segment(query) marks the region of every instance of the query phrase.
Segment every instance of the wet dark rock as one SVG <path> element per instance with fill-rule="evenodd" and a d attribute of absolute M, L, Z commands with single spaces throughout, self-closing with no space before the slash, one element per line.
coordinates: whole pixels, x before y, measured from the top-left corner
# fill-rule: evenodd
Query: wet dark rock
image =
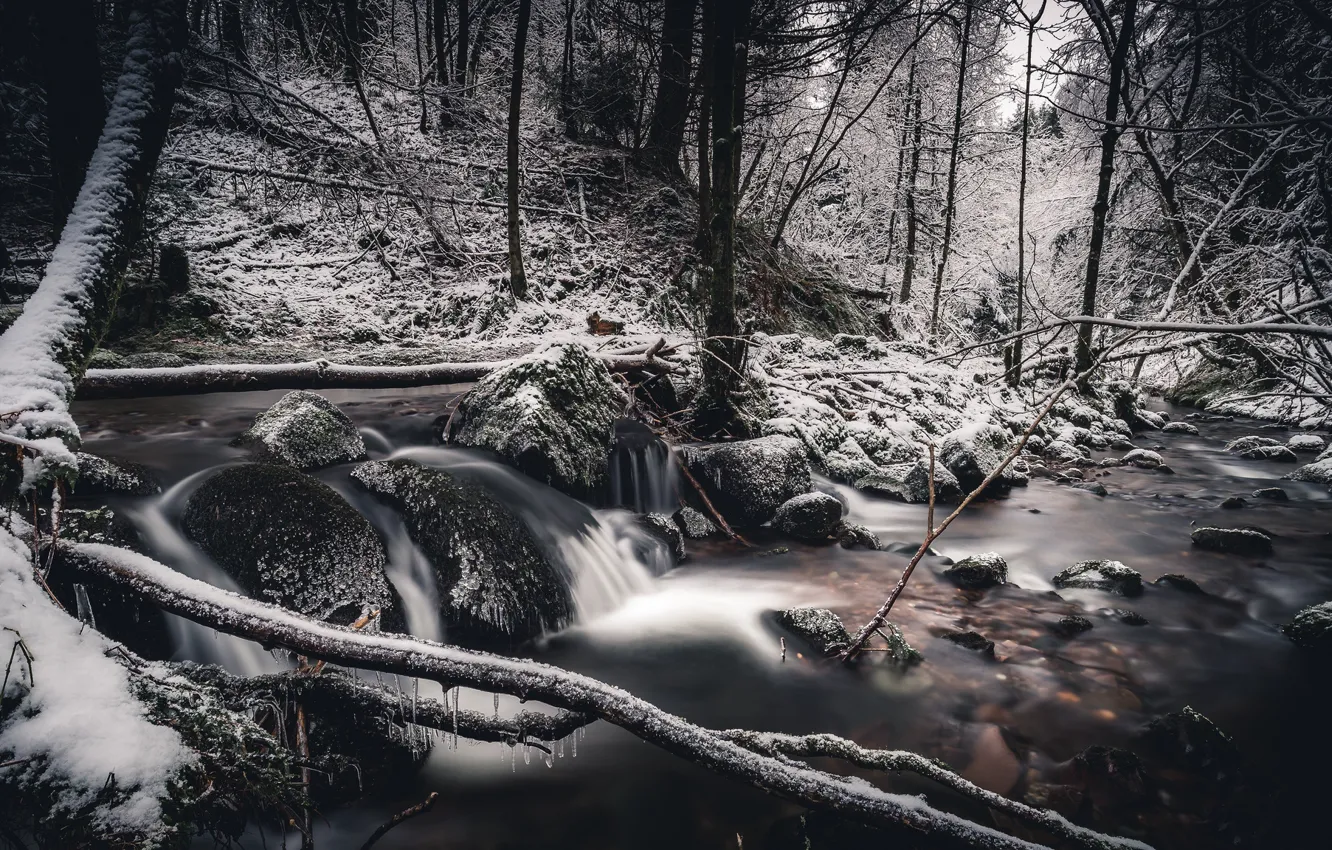
<path fill-rule="evenodd" d="M 1086 491 L 1102 497 L 1109 496 L 1109 491 L 1101 482 L 1083 482 L 1072 485 L 1074 489 Z"/>
<path fill-rule="evenodd" d="M 1297 613 L 1291 622 L 1282 627 L 1282 632 L 1295 644 L 1306 649 L 1323 651 L 1332 650 L 1332 601 L 1306 607 Z"/>
<path fill-rule="evenodd" d="M 1156 470 L 1158 473 L 1168 475 L 1174 475 L 1175 473 L 1172 467 L 1165 464 L 1161 464 Z"/>
<path fill-rule="evenodd" d="M 646 532 L 664 544 L 671 554 L 674 563 L 678 564 L 686 560 L 687 556 L 684 544 L 684 536 L 681 530 L 672 517 L 664 514 L 644 514 L 636 517 L 637 524 Z"/>
<path fill-rule="evenodd" d="M 1127 609 L 1112 608 L 1104 610 L 1107 615 L 1127 625 L 1134 626 L 1144 626 L 1149 624 L 1149 621 L 1143 616 L 1137 612 Z"/>
<path fill-rule="evenodd" d="M 479 485 L 441 470 L 424 467 L 410 460 L 371 461 L 355 468 L 353 480 L 401 514 L 410 535 L 433 565 L 439 584 L 441 604 L 450 639 L 463 643 L 485 644 L 520 641 L 566 626 L 573 615 L 568 576 L 545 556 L 529 529 L 516 514 Z"/>
<path fill-rule="evenodd" d="M 1187 422 L 1168 422 L 1162 428 L 1163 433 L 1180 434 L 1192 435 L 1196 436 L 1200 433 L 1197 427 Z"/>
<path fill-rule="evenodd" d="M 811 492 L 796 496 L 783 503 L 777 510 L 772 521 L 773 526 L 786 535 L 805 542 L 816 543 L 828 540 L 840 523 L 844 508 L 841 502 L 833 496 L 822 492 Z"/>
<path fill-rule="evenodd" d="M 1121 460 L 1125 464 L 1129 464 L 1146 469 L 1156 469 L 1162 466 L 1164 461 L 1160 454 L 1155 451 L 1147 449 L 1135 449 L 1125 454 Z"/>
<path fill-rule="evenodd" d="M 1170 574 L 1168 573 L 1161 576 L 1152 583 L 1157 586 L 1169 587 L 1183 592 L 1202 595 L 1206 593 L 1194 580 L 1179 574 Z"/>
<path fill-rule="evenodd" d="M 1085 473 L 1080 469 L 1073 468 L 1062 472 L 1062 476 L 1067 479 L 1075 481 L 1082 481 L 1085 477 Z"/>
<path fill-rule="evenodd" d="M 969 556 L 958 561 L 944 571 L 943 576 L 960 587 L 968 589 L 982 589 L 1004 584 L 1008 577 L 1008 567 L 1004 558 L 996 552 L 991 552 Z"/>
<path fill-rule="evenodd" d="M 781 505 L 796 496 L 810 491 L 811 483 L 810 470 L 803 444 L 797 439 L 784 436 L 769 436 L 720 445 L 704 449 L 686 447 L 681 456 L 691 473 L 707 491 L 717 509 L 731 524 L 741 526 L 758 526 L 772 519 Z"/>
<path fill-rule="evenodd" d="M 705 539 L 722 535 L 721 529 L 710 518 L 694 508 L 687 506 L 683 506 L 673 515 L 673 519 L 685 538 L 692 539 Z"/>
<path fill-rule="evenodd" d="M 1131 441 L 1121 438 L 1115 438 L 1110 441 L 1109 448 L 1120 451 L 1130 451 L 1137 447 Z"/>
<path fill-rule="evenodd" d="M 1234 528 L 1200 527 L 1193 530 L 1191 537 L 1194 545 L 1204 550 L 1243 555 L 1263 555 L 1272 553 L 1272 536 L 1254 528 Z"/>
<path fill-rule="evenodd" d="M 1254 435 L 1249 435 L 1232 440 L 1225 444 L 1224 450 L 1236 454 L 1242 454 L 1256 448 L 1267 447 L 1278 447 L 1282 445 L 1279 441 L 1271 438 Z"/>
<path fill-rule="evenodd" d="M 1050 627 L 1058 635 L 1066 638 L 1070 638 L 1093 629 L 1093 623 L 1087 618 L 1076 615 L 1065 615 Z"/>
<path fill-rule="evenodd" d="M 504 462 L 535 479 L 575 497 L 593 501 L 601 501 L 607 488 L 609 449 L 614 424 L 624 410 L 627 397 L 614 382 L 605 364 L 578 344 L 558 345 L 515 360 L 480 380 L 458 406 L 450 443 L 492 450 Z"/>
<path fill-rule="evenodd" d="M 343 624 L 354 622 L 364 611 L 392 609 L 390 587 L 385 572 L 386 557 L 382 543 L 371 524 L 328 485 L 287 466 L 252 463 L 229 467 L 212 476 L 188 498 L 182 522 L 185 533 L 252 596 L 317 618 Z"/>
<path fill-rule="evenodd" d="M 855 482 L 856 488 L 870 494 L 909 503 L 920 504 L 928 503 L 930 474 L 928 461 L 920 460 L 913 464 L 902 464 L 884 468 L 878 473 L 866 477 Z M 950 470 L 941 464 L 936 463 L 934 473 L 935 502 L 955 504 L 965 497 L 957 479 Z"/>
<path fill-rule="evenodd" d="M 1091 560 L 1077 563 L 1056 574 L 1052 581 L 1057 588 L 1076 588 L 1100 590 L 1126 596 L 1139 596 L 1142 592 L 1141 574 L 1118 561 L 1108 560 Z"/>
<path fill-rule="evenodd" d="M 876 535 L 863 525 L 850 523 L 842 521 L 834 532 L 834 536 L 843 549 L 856 549 L 877 550 L 881 548 L 880 541 Z"/>
<path fill-rule="evenodd" d="M 75 499 L 93 498 L 109 495 L 149 495 L 161 492 L 161 488 L 151 471 L 142 465 L 111 460 L 83 452 L 76 452 L 75 457 L 78 467 L 78 477 L 71 490 L 71 497 Z"/>
<path fill-rule="evenodd" d="M 900 629 L 894 623 L 886 622 L 881 631 L 886 640 L 885 651 L 867 654 L 872 662 L 886 665 L 900 672 L 904 672 L 924 661 L 924 656 L 908 643 Z M 865 659 L 866 655 L 860 655 L 860 659 Z"/>
<path fill-rule="evenodd" d="M 978 652 L 993 659 L 995 646 L 993 641 L 974 631 L 956 631 L 942 634 L 941 638 L 965 649 Z"/>
<path fill-rule="evenodd" d="M 1135 746 L 1175 767 L 1201 773 L 1213 781 L 1225 782 L 1235 780 L 1240 770 L 1240 755 L 1232 739 L 1205 716 L 1187 706 L 1181 710 L 1152 718 L 1138 734 Z"/>
<path fill-rule="evenodd" d="M 775 613 L 778 624 L 794 634 L 824 657 L 830 657 L 839 653 L 849 645 L 851 637 L 839 616 L 827 609 L 804 607 L 781 610 Z"/>
<path fill-rule="evenodd" d="M 941 442 L 938 457 L 943 466 L 953 473 L 963 490 L 969 492 L 979 487 L 991 473 L 1000 467 L 1012 447 L 1010 436 L 999 427 L 987 424 L 973 424 L 947 434 Z M 989 486 L 1002 489 L 1014 486 L 1011 470 L 1005 468 Z"/>
<path fill-rule="evenodd" d="M 307 391 L 292 391 L 256 418 L 252 426 L 233 441 L 233 445 L 251 448 L 258 460 L 268 463 L 283 464 L 302 470 L 312 470 L 337 464 L 354 462 L 366 458 L 366 450 L 360 431 L 343 412 L 322 396 Z"/>
<path fill-rule="evenodd" d="M 1084 750 L 1074 757 L 1073 762 L 1084 784 L 1100 796 L 1115 799 L 1118 803 L 1142 798 L 1146 795 L 1147 781 L 1140 758 L 1132 752 L 1118 748 L 1095 745 Z"/>
<path fill-rule="evenodd" d="M 1241 452 L 1240 457 L 1244 459 L 1288 463 L 1298 463 L 1298 457 L 1292 450 L 1283 445 L 1274 446 L 1259 446 Z"/>
<path fill-rule="evenodd" d="M 1279 487 L 1270 487 L 1268 488 L 1261 488 L 1254 491 L 1252 495 L 1256 498 L 1265 499 L 1276 501 L 1289 501 L 1289 496 L 1285 490 Z"/>
<path fill-rule="evenodd" d="M 1220 504 L 1221 509 L 1241 509 L 1246 507 L 1247 503 L 1244 498 L 1237 496 L 1232 496 L 1223 500 Z"/>

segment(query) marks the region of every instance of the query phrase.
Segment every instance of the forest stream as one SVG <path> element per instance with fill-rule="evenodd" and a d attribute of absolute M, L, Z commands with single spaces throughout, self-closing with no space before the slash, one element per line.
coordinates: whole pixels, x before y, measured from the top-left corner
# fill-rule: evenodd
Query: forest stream
<path fill-rule="evenodd" d="M 1106 497 L 1044 479 L 968 509 L 917 571 L 892 617 L 926 661 L 905 673 L 871 665 L 849 670 L 817 657 L 777 626 L 770 612 L 797 605 L 829 606 L 853 629 L 872 616 L 923 536 L 927 507 L 876 499 L 824 480 L 817 484 L 845 501 L 849 518 L 877 533 L 887 551 L 854 551 L 758 536 L 750 548 L 728 541 L 688 542 L 688 560 L 672 569 L 664 546 L 635 527 L 627 510 L 591 510 L 472 451 L 431 447 L 431 423 L 464 386 L 400 390 L 337 390 L 325 393 L 361 428 L 372 458 L 404 456 L 474 479 L 515 510 L 571 570 L 577 623 L 522 650 L 536 658 L 611 682 L 702 725 L 791 732 L 834 732 L 874 747 L 907 749 L 944 760 L 980 786 L 1011 796 L 1058 773 L 1061 765 L 1091 745 L 1122 746 L 1151 716 L 1192 706 L 1233 737 L 1249 768 L 1299 812 L 1302 766 L 1327 764 L 1332 751 L 1320 688 L 1297 649 L 1276 630 L 1299 608 L 1332 596 L 1332 552 L 1326 524 L 1329 494 L 1315 485 L 1280 480 L 1291 465 L 1239 459 L 1223 451 L 1223 442 L 1249 433 L 1285 437 L 1284 431 L 1255 421 L 1197 420 L 1201 435 L 1153 433 L 1139 443 L 1158 448 L 1175 474 L 1125 467 L 1101 470 Z M 319 848 L 356 848 L 388 817 L 438 790 L 441 805 L 395 830 L 382 847 L 703 847 L 766 846 L 798 809 L 677 759 L 601 722 L 545 751 L 436 737 L 422 768 L 392 789 L 318 821 Z M 283 393 L 252 392 L 76 403 L 73 409 L 89 452 L 144 464 L 160 477 L 163 495 L 119 501 L 156 557 L 176 568 L 224 587 L 228 579 L 176 529 L 181 504 L 206 471 L 246 457 L 227 443 Z M 351 486 L 346 464 L 318 473 L 372 521 L 389 545 L 389 572 L 413 633 L 444 639 L 427 567 L 393 514 Z M 288 665 L 253 645 L 174 620 L 177 656 L 254 674 Z M 1146 593 L 1131 600 L 1095 590 L 1053 590 L 1052 575 L 1078 560 L 1117 559 L 1142 573 Z M 1203 552 L 1190 543 L 1190 524 L 1256 525 L 1276 534 L 1275 554 L 1261 558 Z M 950 560 L 992 550 L 1008 559 L 1010 584 L 983 592 L 959 590 L 938 575 Z M 938 637 L 958 628 L 978 631 L 996 643 L 993 659 Z M 464 691 L 463 708 L 512 713 L 516 699 Z M 1094 628 L 1072 638 L 1059 637 L 1050 626 L 1068 613 L 1087 617 Z M 1150 583 L 1165 572 L 1193 578 L 1204 594 Z M 929 793 L 934 805 L 951 805 L 939 792 L 894 775 L 893 790 Z M 391 680 L 405 696 L 441 696 L 438 685 Z M 281 846 L 275 829 L 260 837 L 252 826 L 246 845 Z M 1251 498 L 1262 487 L 1283 487 L 1289 502 Z M 1243 510 L 1221 510 L 1218 503 L 1234 494 L 1249 498 Z M 1190 411 L 1156 404 L 1178 419 Z"/>

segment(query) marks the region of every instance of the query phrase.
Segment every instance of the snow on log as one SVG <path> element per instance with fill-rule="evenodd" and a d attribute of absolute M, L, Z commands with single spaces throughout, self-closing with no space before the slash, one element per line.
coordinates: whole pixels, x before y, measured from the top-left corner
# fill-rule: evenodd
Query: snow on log
<path fill-rule="evenodd" d="M 85 569 L 112 581 L 170 612 L 233 635 L 337 664 L 435 680 L 446 686 L 458 685 L 517 696 L 606 720 L 665 750 L 723 775 L 744 781 L 772 794 L 807 807 L 831 811 L 859 822 L 927 840 L 935 847 L 1028 848 L 1039 846 L 930 807 L 922 798 L 886 792 L 862 779 L 826 773 L 782 756 L 757 752 L 663 710 L 623 690 L 591 678 L 532 660 L 491 655 L 400 635 L 366 633 L 324 623 L 257 600 L 242 597 L 188 577 L 143 555 L 103 544 L 72 544 L 68 548 Z M 1068 836 L 1082 846 L 1092 848 L 1143 848 L 1143 844 L 1077 831 Z"/>
<path fill-rule="evenodd" d="M 76 383 L 107 324 L 131 247 L 139 235 L 145 198 L 167 131 L 175 90 L 181 79 L 180 51 L 186 32 L 183 0 L 144 0 L 134 17 L 122 69 L 104 129 L 89 164 L 86 178 L 41 283 L 11 327 L 0 338 L 0 408 L 6 433 L 19 437 L 60 437 L 69 443 L 77 440 L 77 429 L 66 409 Z"/>
<path fill-rule="evenodd" d="M 322 359 L 301 363 L 275 364 L 235 364 L 88 370 L 78 387 L 77 394 L 80 400 L 278 389 L 380 388 L 424 386 L 475 382 L 507 362 L 440 363 L 408 366 L 367 366 L 334 364 Z M 604 355 L 608 368 L 615 373 L 641 370 L 663 372 L 679 371 L 680 367 L 658 357 Z"/>

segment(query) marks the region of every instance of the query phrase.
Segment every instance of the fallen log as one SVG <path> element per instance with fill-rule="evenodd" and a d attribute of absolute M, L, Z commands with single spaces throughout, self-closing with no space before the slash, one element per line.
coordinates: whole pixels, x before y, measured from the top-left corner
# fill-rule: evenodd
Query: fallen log
<path fill-rule="evenodd" d="M 757 752 L 717 732 L 693 724 L 623 690 L 592 678 L 538 662 L 452 647 L 403 635 L 371 634 L 317 621 L 264 602 L 227 592 L 177 572 L 145 556 L 103 544 L 67 544 L 80 568 L 110 581 L 163 609 L 223 632 L 333 663 L 507 694 L 602 719 L 691 762 L 803 806 L 828 811 L 903 837 L 910 844 L 926 843 L 933 848 L 972 848 L 990 850 L 1027 850 L 1037 845 L 933 808 L 918 797 L 888 793 L 858 778 L 831 774 L 790 759 L 782 742 L 765 742 L 780 754 Z M 1147 847 L 1139 842 L 1109 837 L 1070 825 L 1068 836 L 1084 847 L 1111 850 Z"/>
<path fill-rule="evenodd" d="M 299 363 L 271 364 L 232 364 L 88 370 L 77 388 L 77 398 L 81 400 L 281 389 L 390 388 L 454 384 L 474 382 L 510 361 L 493 361 L 427 364 L 408 366 L 372 366 L 335 364 L 322 359 Z M 645 371 L 679 373 L 684 369 L 658 356 L 602 356 L 611 372 Z"/>

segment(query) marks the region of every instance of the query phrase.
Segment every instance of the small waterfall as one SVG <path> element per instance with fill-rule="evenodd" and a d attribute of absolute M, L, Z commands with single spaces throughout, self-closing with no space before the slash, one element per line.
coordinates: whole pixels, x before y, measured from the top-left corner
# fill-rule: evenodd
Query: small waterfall
<path fill-rule="evenodd" d="M 673 513 L 678 506 L 677 470 L 669 446 L 648 427 L 635 420 L 621 419 L 615 423 L 609 462 L 610 502 L 612 506 L 628 508 L 637 513 Z"/>
<path fill-rule="evenodd" d="M 652 590 L 653 576 L 669 570 L 670 558 L 663 545 L 637 527 L 629 515 L 621 511 L 594 511 L 581 503 L 506 466 L 467 450 L 415 447 L 396 451 L 392 457 L 410 459 L 478 482 L 500 501 L 519 515 L 544 550 L 560 560 L 572 578 L 572 593 L 578 620 L 585 621 L 618 608 L 630 597 Z"/>
<path fill-rule="evenodd" d="M 219 468 L 213 467 L 189 476 L 144 505 L 126 510 L 125 515 L 134 524 L 155 557 L 184 574 L 225 590 L 244 593 L 234 580 L 185 537 L 177 525 L 187 497 Z M 237 637 L 218 633 L 207 627 L 174 615 L 167 615 L 166 619 L 174 641 L 177 656 L 205 663 L 216 663 L 234 674 L 250 676 L 279 671 L 287 668 L 257 644 Z"/>
<path fill-rule="evenodd" d="M 411 539 L 401 518 L 394 510 L 359 491 L 334 483 L 335 488 L 372 523 L 386 542 L 387 558 L 387 575 L 402 601 L 404 617 L 410 634 L 428 640 L 444 642 L 446 637 L 441 614 L 437 582 L 433 567 L 425 555 Z"/>

